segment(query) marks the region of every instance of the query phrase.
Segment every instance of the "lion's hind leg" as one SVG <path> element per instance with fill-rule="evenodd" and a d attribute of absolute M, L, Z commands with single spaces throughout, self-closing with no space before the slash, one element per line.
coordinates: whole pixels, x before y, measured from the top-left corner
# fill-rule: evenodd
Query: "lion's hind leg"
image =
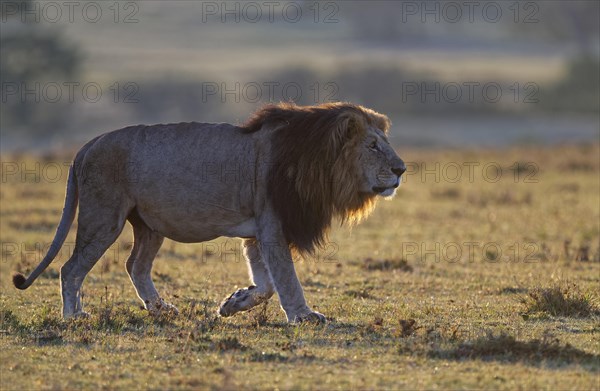
<path fill-rule="evenodd" d="M 274 287 L 268 270 L 261 257 L 256 239 L 245 239 L 243 243 L 244 251 L 244 255 L 247 261 L 249 272 L 253 285 L 246 288 L 239 289 L 222 302 L 219 312 L 220 315 L 225 317 L 230 316 L 238 312 L 248 310 L 270 299 L 274 293 Z"/>
<path fill-rule="evenodd" d="M 96 209 L 92 210 L 82 207 L 79 213 L 76 242 L 73 254 L 69 260 L 62 266 L 60 274 L 61 282 L 61 292 L 63 303 L 63 309 L 62 313 L 64 318 L 83 316 L 88 316 L 83 310 L 81 302 L 80 289 L 84 279 L 89 272 L 108 248 L 113 244 L 121 232 L 124 225 L 125 219 L 121 217 L 118 210 L 106 209 L 100 212 Z"/>
<path fill-rule="evenodd" d="M 138 296 L 143 302 L 145 307 L 151 314 L 158 315 L 167 313 L 172 314 L 178 314 L 178 309 L 174 306 L 164 301 L 160 296 L 156 289 L 151 277 L 151 272 L 154 259 L 160 248 L 163 242 L 164 237 L 153 231 L 144 223 L 134 209 L 128 218 L 133 227 L 134 235 L 134 245 L 130 255 L 126 262 L 126 269 L 135 288 Z"/>

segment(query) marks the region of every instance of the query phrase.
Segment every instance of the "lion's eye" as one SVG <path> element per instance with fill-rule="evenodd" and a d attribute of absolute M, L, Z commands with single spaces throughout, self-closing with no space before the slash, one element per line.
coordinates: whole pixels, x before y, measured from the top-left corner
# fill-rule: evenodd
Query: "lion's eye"
<path fill-rule="evenodd" d="M 376 151 L 379 150 L 378 146 L 376 141 L 373 141 L 369 146 L 369 148 Z"/>

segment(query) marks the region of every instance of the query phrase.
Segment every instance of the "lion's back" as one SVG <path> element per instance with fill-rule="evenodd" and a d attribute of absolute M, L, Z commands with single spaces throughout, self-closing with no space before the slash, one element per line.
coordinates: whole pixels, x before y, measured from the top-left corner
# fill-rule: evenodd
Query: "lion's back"
<path fill-rule="evenodd" d="M 98 138 L 88 149 L 84 158 L 84 164 L 99 166 L 111 166 L 116 169 L 127 167 L 134 167 L 139 171 L 149 170 L 158 173 L 173 174 L 174 171 L 181 172 L 192 169 L 198 165 L 218 164 L 229 161 L 237 156 L 246 156 L 251 154 L 253 147 L 250 137 L 242 132 L 240 128 L 226 123 L 205 123 L 190 122 L 171 124 L 143 125 L 131 126 L 106 133 Z"/>

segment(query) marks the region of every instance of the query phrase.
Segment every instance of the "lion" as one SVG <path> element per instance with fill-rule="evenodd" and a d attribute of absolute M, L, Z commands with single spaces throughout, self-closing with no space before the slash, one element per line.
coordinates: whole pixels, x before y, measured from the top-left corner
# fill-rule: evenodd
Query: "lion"
<path fill-rule="evenodd" d="M 294 267 L 292 254 L 312 254 L 317 246 L 323 245 L 334 218 L 353 224 L 368 216 L 375 206 L 377 196 L 392 198 L 407 167 L 389 144 L 387 137 L 390 121 L 386 116 L 364 107 L 349 103 L 330 103 L 313 106 L 300 106 L 290 103 L 266 104 L 240 126 L 222 123 L 187 123 L 132 126 L 106 133 L 91 140 L 77 152 L 69 171 L 63 213 L 51 246 L 46 256 L 27 278 L 21 274 L 14 274 L 13 283 L 19 289 L 27 289 L 51 263 L 65 241 L 79 204 L 77 235 L 73 254 L 60 270 L 63 318 L 87 316 L 82 307 L 80 289 L 85 277 L 104 253 L 115 242 L 127 220 L 133 228 L 134 244 L 125 266 L 139 298 L 150 313 L 178 313 L 177 307 L 162 300 L 151 278 L 153 261 L 165 238 L 187 243 L 208 241 L 222 236 L 241 238 L 252 285 L 235 292 L 221 303 L 219 314 L 224 317 L 248 310 L 268 300 L 276 291 L 288 322 L 326 322 L 326 317 L 308 306 Z"/>

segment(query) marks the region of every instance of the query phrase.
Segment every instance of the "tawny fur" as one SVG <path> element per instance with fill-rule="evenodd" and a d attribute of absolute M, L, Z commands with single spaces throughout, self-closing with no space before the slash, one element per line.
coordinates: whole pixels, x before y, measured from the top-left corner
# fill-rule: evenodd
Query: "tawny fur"
<path fill-rule="evenodd" d="M 221 314 L 228 316 L 260 304 L 276 292 L 289 321 L 315 320 L 324 321 L 324 316 L 309 309 L 293 266 L 292 251 L 309 252 L 324 243 L 327 231 L 336 217 L 342 221 L 355 222 L 367 216 L 374 207 L 376 195 L 393 196 L 405 165 L 388 143 L 386 133 L 391 123 L 385 116 L 360 106 L 347 103 L 333 103 L 316 106 L 301 107 L 290 104 L 268 105 L 257 112 L 241 127 L 225 124 L 187 123 L 148 126 L 138 125 L 107 133 L 88 142 L 77 154 L 69 173 L 64 211 L 50 251 L 28 278 L 18 274 L 12 279 L 17 288 L 26 289 L 51 263 L 66 237 L 79 205 L 77 237 L 73 254 L 61 269 L 61 287 L 64 317 L 84 315 L 79 293 L 84 278 L 101 256 L 119 236 L 126 220 L 133 226 L 135 244 L 125 266 L 138 295 L 148 310 L 155 313 L 167 311 L 177 313 L 176 308 L 162 300 L 151 278 L 152 263 L 165 237 L 182 242 L 203 242 L 222 236 L 244 238 L 244 255 L 247 259 L 253 286 L 229 297 L 221 308 Z"/>

